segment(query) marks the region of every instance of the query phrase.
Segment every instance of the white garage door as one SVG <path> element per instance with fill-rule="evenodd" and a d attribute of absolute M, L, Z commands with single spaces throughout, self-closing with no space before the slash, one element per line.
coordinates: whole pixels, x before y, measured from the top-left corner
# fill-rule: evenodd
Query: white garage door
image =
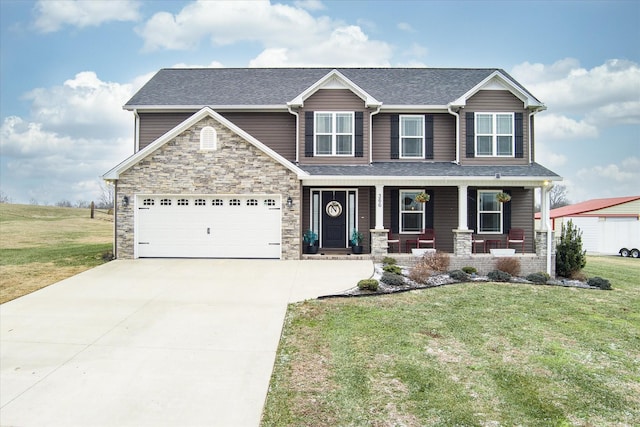
<path fill-rule="evenodd" d="M 167 195 L 154 196 L 147 195 L 136 197 L 136 241 L 138 257 L 233 258 L 281 258 L 281 199 L 279 195 L 199 195 L 195 196 Z"/>

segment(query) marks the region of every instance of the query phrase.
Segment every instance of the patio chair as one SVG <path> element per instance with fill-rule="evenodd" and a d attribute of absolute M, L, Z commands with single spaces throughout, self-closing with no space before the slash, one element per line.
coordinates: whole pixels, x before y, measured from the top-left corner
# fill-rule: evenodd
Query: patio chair
<path fill-rule="evenodd" d="M 472 252 L 476 252 L 477 254 L 476 247 L 477 244 L 481 244 L 483 249 L 483 253 L 486 253 L 486 242 L 484 238 L 476 234 L 472 234 Z"/>
<path fill-rule="evenodd" d="M 398 253 L 400 253 L 401 252 L 400 239 L 392 233 L 390 231 L 388 232 L 387 243 L 390 251 L 392 245 L 396 244 L 398 247 Z"/>
<path fill-rule="evenodd" d="M 433 247 L 435 250 L 435 233 L 433 229 L 426 229 L 418 236 L 417 243 L 417 248 L 426 247 L 428 246 L 420 246 L 423 245 L 430 245 L 432 249 Z"/>
<path fill-rule="evenodd" d="M 518 228 L 511 228 L 508 234 L 507 239 L 507 246 L 508 248 L 511 243 L 516 243 L 514 244 L 520 243 L 521 245 L 522 252 L 524 255 L 524 248 L 525 236 L 524 229 Z"/>

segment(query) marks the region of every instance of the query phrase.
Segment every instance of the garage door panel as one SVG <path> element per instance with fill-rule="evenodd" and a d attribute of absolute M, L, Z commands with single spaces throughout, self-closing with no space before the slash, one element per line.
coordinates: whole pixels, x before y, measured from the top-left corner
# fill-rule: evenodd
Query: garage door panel
<path fill-rule="evenodd" d="M 211 195 L 186 197 L 176 196 L 142 196 L 138 197 L 137 224 L 138 257 L 191 257 L 234 258 L 281 258 L 281 223 L 280 196 L 273 195 L 265 196 L 244 195 L 240 196 L 224 196 Z M 177 203 L 177 199 L 181 199 L 182 206 Z M 149 205 L 144 206 L 145 199 Z"/>

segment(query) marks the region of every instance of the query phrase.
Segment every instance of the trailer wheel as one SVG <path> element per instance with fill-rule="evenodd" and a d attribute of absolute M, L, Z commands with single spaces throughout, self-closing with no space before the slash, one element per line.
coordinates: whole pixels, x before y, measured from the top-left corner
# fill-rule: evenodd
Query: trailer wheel
<path fill-rule="evenodd" d="M 624 257 L 628 257 L 630 255 L 630 251 L 626 248 L 621 248 L 619 252 L 620 256 Z"/>
<path fill-rule="evenodd" d="M 639 258 L 640 256 L 640 251 L 637 249 L 632 249 L 630 253 L 630 256 L 634 258 Z"/>

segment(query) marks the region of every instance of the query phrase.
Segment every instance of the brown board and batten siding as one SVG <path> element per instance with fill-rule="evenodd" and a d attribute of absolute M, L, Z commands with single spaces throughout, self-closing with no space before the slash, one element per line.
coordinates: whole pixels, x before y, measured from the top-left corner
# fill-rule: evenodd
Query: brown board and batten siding
<path fill-rule="evenodd" d="M 299 164 L 369 164 L 369 110 L 365 108 L 364 101 L 348 89 L 321 89 L 304 101 L 304 106 L 299 111 Z M 314 112 L 318 111 L 333 112 L 337 111 L 342 112 L 363 112 L 363 157 L 347 156 L 315 156 L 311 157 L 305 156 L 305 143 L 306 127 L 305 113 L 308 111 Z"/>
<path fill-rule="evenodd" d="M 528 164 L 529 160 L 528 156 L 529 152 L 529 125 L 528 112 L 524 107 L 523 101 L 519 99 L 510 92 L 506 90 L 481 90 L 468 100 L 464 109 L 460 111 L 460 160 L 461 164 L 484 164 L 493 165 L 497 163 L 502 164 Z M 466 114 L 472 112 L 486 112 L 490 113 L 503 112 L 518 112 L 523 114 L 523 158 L 507 157 L 467 157 L 466 152 L 466 137 L 467 133 L 466 124 Z"/>
<path fill-rule="evenodd" d="M 455 117 L 449 114 L 441 114 L 432 114 L 433 118 L 433 159 L 428 159 L 428 161 L 439 162 L 448 162 L 455 161 Z M 373 162 L 394 161 L 413 161 L 410 159 L 405 159 L 391 160 L 391 118 L 394 114 L 382 113 L 373 116 Z"/>

